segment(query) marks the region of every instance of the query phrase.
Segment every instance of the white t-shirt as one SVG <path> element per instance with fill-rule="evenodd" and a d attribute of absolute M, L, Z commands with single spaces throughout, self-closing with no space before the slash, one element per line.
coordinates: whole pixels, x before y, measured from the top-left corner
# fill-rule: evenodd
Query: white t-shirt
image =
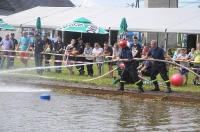
<path fill-rule="evenodd" d="M 87 57 L 84 59 L 89 60 L 93 60 L 93 57 L 88 57 L 86 56 L 91 56 L 92 54 L 92 50 L 91 46 L 88 50 L 85 46 L 84 51 L 84 53 L 83 54 Z"/>
<path fill-rule="evenodd" d="M 116 50 L 116 49 L 113 48 L 113 55 L 115 55 L 115 56 L 120 54 L 121 50 L 121 49 Z"/>
<path fill-rule="evenodd" d="M 182 54 L 178 54 L 177 58 L 182 59 L 186 59 L 187 60 L 188 59 L 188 55 L 187 54 L 183 55 Z M 185 67 L 189 67 L 189 62 L 180 61 L 180 65 L 184 66 Z"/>
<path fill-rule="evenodd" d="M 92 54 L 96 54 L 103 53 L 103 48 L 97 48 L 99 49 L 93 48 L 92 53 Z M 96 57 L 96 62 L 102 62 L 103 61 L 103 57 Z"/>

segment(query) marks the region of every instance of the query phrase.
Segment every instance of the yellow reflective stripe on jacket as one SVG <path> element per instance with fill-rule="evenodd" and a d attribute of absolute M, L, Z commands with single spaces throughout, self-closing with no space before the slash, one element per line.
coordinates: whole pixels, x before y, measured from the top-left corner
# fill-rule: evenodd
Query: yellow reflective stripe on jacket
<path fill-rule="evenodd" d="M 121 80 L 120 79 L 120 83 L 125 83 L 125 81 Z"/>
<path fill-rule="evenodd" d="M 166 83 L 171 81 L 169 80 L 167 80 L 163 82 L 165 82 Z"/>
<path fill-rule="evenodd" d="M 156 82 L 158 80 L 154 79 L 156 80 L 152 80 L 152 82 Z"/>
<path fill-rule="evenodd" d="M 141 80 L 140 80 L 135 83 L 136 84 L 137 84 L 141 82 Z"/>

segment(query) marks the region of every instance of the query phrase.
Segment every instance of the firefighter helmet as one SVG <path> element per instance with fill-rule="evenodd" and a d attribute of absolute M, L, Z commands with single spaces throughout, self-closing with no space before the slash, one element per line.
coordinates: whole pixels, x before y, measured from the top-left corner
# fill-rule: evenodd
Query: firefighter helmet
<path fill-rule="evenodd" d="M 125 40 L 121 40 L 118 42 L 118 46 L 123 48 L 127 47 L 127 41 Z"/>

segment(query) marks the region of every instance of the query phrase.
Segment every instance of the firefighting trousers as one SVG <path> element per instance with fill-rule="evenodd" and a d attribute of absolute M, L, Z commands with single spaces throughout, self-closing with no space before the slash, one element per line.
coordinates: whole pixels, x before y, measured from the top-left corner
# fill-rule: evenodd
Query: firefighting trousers
<path fill-rule="evenodd" d="M 169 78 L 167 74 L 168 72 L 166 66 L 166 64 L 154 64 L 152 68 L 151 74 L 150 77 L 155 86 L 155 88 L 159 88 L 157 80 L 156 81 L 156 77 L 159 73 L 160 75 L 166 84 L 169 89 L 170 87 L 170 83 Z"/>
<path fill-rule="evenodd" d="M 126 81 L 128 74 L 131 78 L 133 83 L 140 87 L 143 85 L 143 84 L 139 77 L 138 76 L 136 66 L 135 68 L 134 64 L 128 67 L 125 67 L 123 71 L 122 71 L 120 83 L 126 83 L 127 79 Z"/>

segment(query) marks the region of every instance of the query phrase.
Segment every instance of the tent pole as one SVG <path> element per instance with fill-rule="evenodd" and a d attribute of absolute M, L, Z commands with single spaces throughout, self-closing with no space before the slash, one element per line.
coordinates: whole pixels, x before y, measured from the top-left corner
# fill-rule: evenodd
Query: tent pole
<path fill-rule="evenodd" d="M 158 37 L 159 33 L 157 31 L 157 44 L 158 42 Z"/>
<path fill-rule="evenodd" d="M 168 41 L 168 36 L 167 29 L 165 29 L 165 43 L 164 48 L 167 53 L 168 53 L 167 49 Z"/>
<path fill-rule="evenodd" d="M 108 42 L 108 44 L 111 45 L 111 29 L 110 31 L 111 27 L 110 26 L 108 32 L 109 30 Z"/>
<path fill-rule="evenodd" d="M 64 44 L 64 41 L 65 31 L 62 31 L 62 41 Z"/>
<path fill-rule="evenodd" d="M 168 47 L 168 36 L 167 29 L 165 29 L 165 40 L 164 38 L 165 42 L 164 48 L 167 54 L 168 54 L 167 45 Z M 169 77 L 169 70 L 170 64 L 167 64 L 168 75 Z"/>

